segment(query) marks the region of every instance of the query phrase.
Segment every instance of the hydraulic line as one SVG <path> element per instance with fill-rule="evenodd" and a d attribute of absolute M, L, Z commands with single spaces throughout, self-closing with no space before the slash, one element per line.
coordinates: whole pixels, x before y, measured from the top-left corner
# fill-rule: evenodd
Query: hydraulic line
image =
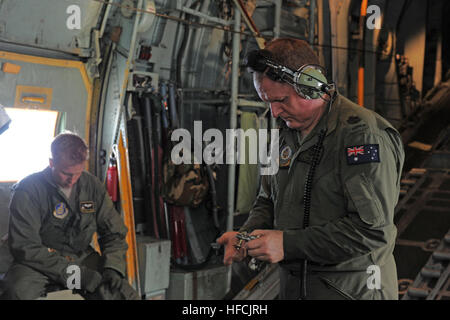
<path fill-rule="evenodd" d="M 147 143 L 148 147 L 147 158 L 149 159 L 148 163 L 150 168 L 151 169 L 147 170 L 146 185 L 147 193 L 152 201 L 151 209 L 152 215 L 152 219 L 149 220 L 149 227 L 153 228 L 154 236 L 159 239 L 160 238 L 159 209 L 157 215 L 157 199 L 154 198 L 154 191 L 155 185 L 156 177 L 154 177 L 155 157 L 156 152 L 154 152 L 155 148 L 154 146 L 153 131 L 152 113 L 151 108 L 150 98 L 146 95 L 141 98 L 144 100 L 144 116 L 147 128 Z M 154 225 L 150 226 L 150 225 L 152 220 Z"/>

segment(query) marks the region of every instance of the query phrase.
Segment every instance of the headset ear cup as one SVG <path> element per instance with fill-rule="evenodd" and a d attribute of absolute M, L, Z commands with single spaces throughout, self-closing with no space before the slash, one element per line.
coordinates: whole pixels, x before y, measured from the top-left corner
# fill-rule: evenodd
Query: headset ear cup
<path fill-rule="evenodd" d="M 297 70 L 295 80 L 295 89 L 298 94 L 302 97 L 306 99 L 317 99 L 322 97 L 324 92 L 322 88 L 324 84 L 327 84 L 327 80 L 323 73 L 321 66 L 311 65 L 305 65 Z"/>
<path fill-rule="evenodd" d="M 308 86 L 295 84 L 295 89 L 296 91 L 302 98 L 310 100 L 311 99 L 317 99 L 322 97 L 322 94 L 316 88 Z"/>

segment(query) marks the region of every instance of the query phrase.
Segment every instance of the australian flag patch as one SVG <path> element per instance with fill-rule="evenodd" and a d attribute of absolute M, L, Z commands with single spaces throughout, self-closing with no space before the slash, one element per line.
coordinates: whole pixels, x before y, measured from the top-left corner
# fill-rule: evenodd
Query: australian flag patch
<path fill-rule="evenodd" d="M 347 161 L 349 165 L 361 164 L 375 162 L 380 162 L 379 148 L 379 144 L 370 144 L 366 145 L 362 145 L 346 147 Z"/>

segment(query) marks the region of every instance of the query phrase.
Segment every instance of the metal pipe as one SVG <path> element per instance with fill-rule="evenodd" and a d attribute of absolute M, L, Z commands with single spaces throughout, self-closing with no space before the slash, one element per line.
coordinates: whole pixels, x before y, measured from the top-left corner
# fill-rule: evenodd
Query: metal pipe
<path fill-rule="evenodd" d="M 157 17 L 153 14 L 156 13 L 155 1 L 145 0 L 144 8 L 142 9 L 146 12 L 145 13 L 139 23 L 138 32 L 140 33 L 144 33 L 148 31 L 152 26 L 156 18 Z"/>
<path fill-rule="evenodd" d="M 274 27 L 273 33 L 274 31 L 274 38 L 276 38 L 280 37 L 281 21 L 282 1 L 283 0 L 276 0 L 274 1 L 275 7 Z M 277 128 L 276 118 L 270 116 L 270 127 L 273 128 Z"/>
<path fill-rule="evenodd" d="M 148 170 L 146 170 L 145 183 L 145 195 L 147 199 L 147 216 L 147 227 L 149 231 L 152 230 L 153 232 L 153 236 L 159 239 L 160 235 L 156 213 L 156 206 L 159 205 L 158 200 L 154 198 L 154 193 L 151 191 L 155 189 L 152 176 L 154 175 L 154 167 L 156 166 L 156 162 L 155 158 L 157 153 L 153 151 L 158 148 L 154 145 L 153 130 L 153 122 L 151 108 L 150 98 L 146 96 L 142 96 L 143 109 L 143 113 L 144 121 L 146 125 L 147 145 L 148 149 L 144 156 L 147 160 Z M 156 177 L 154 181 L 156 184 Z"/>
<path fill-rule="evenodd" d="M 235 5 L 236 9 L 239 9 L 241 13 L 243 19 L 245 23 L 253 35 L 259 48 L 260 49 L 264 49 L 265 45 L 265 40 L 261 36 L 260 32 L 256 26 L 255 22 L 251 16 L 248 12 L 242 0 L 232 0 Z"/>
<path fill-rule="evenodd" d="M 282 1 L 280 0 L 276 0 L 274 1 L 275 7 L 274 28 L 273 32 L 274 34 L 274 38 L 278 38 L 280 35 L 281 16 Z"/>
<path fill-rule="evenodd" d="M 99 34 L 99 38 L 102 38 L 105 30 L 107 21 L 111 10 L 111 3 L 108 3 L 106 8 L 104 16 L 102 22 Z"/>
<path fill-rule="evenodd" d="M 358 103 L 360 106 L 364 106 L 364 101 L 365 81 L 364 77 L 365 69 L 365 59 L 363 49 L 364 51 L 365 32 L 365 28 L 364 24 L 366 20 L 366 15 L 368 3 L 368 0 L 363 0 L 361 4 L 360 12 L 359 31 L 358 52 L 358 90 L 357 88 L 358 96 Z"/>
<path fill-rule="evenodd" d="M 205 32 L 207 32 L 206 28 L 197 28 L 193 30 L 193 34 L 191 42 L 191 48 L 200 48 L 201 46 L 202 40 L 205 36 Z M 194 50 L 194 53 L 191 58 L 191 68 L 194 70 L 198 70 L 200 65 L 204 63 L 203 57 L 202 50 Z M 201 1 L 201 5 L 199 6 L 198 11 L 209 16 L 210 10 L 211 1 Z M 186 78 L 187 80 L 186 84 L 193 87 L 196 85 L 196 80 L 195 73 L 189 73 Z M 197 22 L 204 23 L 204 21 L 201 17 Z M 229 24 L 230 25 L 232 21 L 230 21 Z"/>
<path fill-rule="evenodd" d="M 312 48 L 314 44 L 315 28 L 315 14 L 316 4 L 316 0 L 310 0 L 310 10 L 309 16 L 310 20 L 309 33 L 309 43 Z"/>
<path fill-rule="evenodd" d="M 202 104 L 213 104 L 217 105 L 217 104 L 221 105 L 225 105 L 230 103 L 230 100 L 228 99 L 188 99 L 183 101 L 183 104 L 197 103 Z"/>
<path fill-rule="evenodd" d="M 141 8 L 142 8 L 143 0 L 138 0 L 137 9 L 131 40 L 125 69 L 125 73 L 122 85 L 120 97 L 119 108 L 119 112 L 116 125 L 115 126 L 112 144 L 115 144 L 118 140 L 122 115 L 124 111 L 124 105 L 128 82 L 129 72 L 133 64 L 134 57 L 135 53 L 136 43 L 139 24 L 142 13 Z M 112 152 L 112 148 L 109 148 L 108 159 L 110 158 Z M 126 122 L 126 116 L 125 119 Z"/>
<path fill-rule="evenodd" d="M 209 16 L 208 15 L 196 10 L 191 9 L 187 7 L 182 7 L 180 10 L 191 15 L 199 17 L 204 19 L 208 21 L 215 22 L 215 23 L 227 26 L 231 24 L 231 21 L 229 21 L 213 17 Z"/>
<path fill-rule="evenodd" d="M 107 64 L 105 69 L 99 106 L 99 111 L 97 117 L 97 131 L 96 146 L 97 144 L 96 153 L 96 159 L 94 168 L 94 172 L 98 175 L 100 172 L 101 164 L 100 159 L 101 161 L 100 153 L 102 149 L 103 124 L 104 122 L 104 114 L 106 99 L 106 95 L 109 87 L 112 65 L 114 58 L 115 43 L 112 42 L 110 45 L 107 56 Z"/>
<path fill-rule="evenodd" d="M 183 92 L 203 92 L 201 91 L 210 92 L 227 91 L 229 91 L 229 88 L 181 88 L 179 89 Z M 253 94 L 249 96 L 254 96 Z"/>
<path fill-rule="evenodd" d="M 255 107 L 268 109 L 268 105 L 266 103 L 258 101 L 255 101 L 243 99 L 238 99 L 238 106 L 243 107 Z"/>
<path fill-rule="evenodd" d="M 173 83 L 169 83 L 169 112 L 171 125 L 173 129 L 177 129 L 182 124 L 178 122 L 177 112 L 177 104 L 176 99 L 175 86 Z"/>
<path fill-rule="evenodd" d="M 240 44 L 240 34 L 236 32 L 233 34 L 232 47 L 232 68 L 231 72 L 232 76 L 231 83 L 230 126 L 230 129 L 235 129 L 237 126 L 237 121 L 238 87 L 239 64 Z M 228 202 L 227 209 L 228 211 L 226 227 L 226 231 L 230 231 L 233 230 L 234 203 L 235 199 L 234 195 L 235 191 L 235 181 L 236 165 L 233 160 L 233 163 L 229 164 L 228 179 Z M 239 31 L 240 31 L 241 21 L 241 14 L 239 9 L 235 4 L 234 31 Z"/>
<path fill-rule="evenodd" d="M 438 34 L 437 44 L 436 53 L 436 60 L 435 71 L 434 86 L 436 86 L 441 82 L 442 78 L 442 33 L 439 29 Z"/>

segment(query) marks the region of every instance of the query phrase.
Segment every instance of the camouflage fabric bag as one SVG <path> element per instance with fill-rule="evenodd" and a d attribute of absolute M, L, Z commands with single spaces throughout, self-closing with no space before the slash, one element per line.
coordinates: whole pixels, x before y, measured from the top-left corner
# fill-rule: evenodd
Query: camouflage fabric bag
<path fill-rule="evenodd" d="M 163 188 L 163 196 L 164 200 L 173 205 L 195 207 L 199 206 L 206 196 L 209 189 L 209 183 L 207 175 L 201 164 L 183 164 L 175 165 L 170 159 L 166 159 L 163 166 L 163 179 L 164 183 Z"/>

